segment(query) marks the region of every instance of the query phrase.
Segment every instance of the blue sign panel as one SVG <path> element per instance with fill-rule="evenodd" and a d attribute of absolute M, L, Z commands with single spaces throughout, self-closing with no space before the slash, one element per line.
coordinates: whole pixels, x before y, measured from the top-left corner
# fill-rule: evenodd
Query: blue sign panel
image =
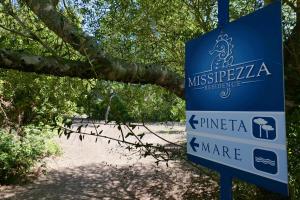
<path fill-rule="evenodd" d="M 198 38 L 188 42 L 186 46 L 186 86 L 187 110 L 193 110 L 222 111 L 284 111 L 283 87 L 282 46 L 282 37 L 280 11 L 280 1 L 247 16 L 243 17 L 236 21 L 230 23 L 221 30 L 220 28 L 213 31 Z"/>
<path fill-rule="evenodd" d="M 282 194 L 288 195 L 287 155 L 286 150 L 286 135 L 284 102 L 283 56 L 281 14 L 281 1 L 276 2 L 251 14 L 230 23 L 225 24 L 221 27 L 186 43 L 186 78 L 185 87 L 188 141 L 187 150 L 189 159 L 195 162 L 220 171 L 226 171 L 234 176 Z"/>

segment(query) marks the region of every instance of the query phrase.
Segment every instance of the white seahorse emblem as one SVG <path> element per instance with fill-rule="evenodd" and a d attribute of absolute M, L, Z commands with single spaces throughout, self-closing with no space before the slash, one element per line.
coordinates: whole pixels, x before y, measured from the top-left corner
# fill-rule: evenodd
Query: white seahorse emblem
<path fill-rule="evenodd" d="M 234 47 L 232 44 L 232 38 L 227 35 L 228 34 L 223 34 L 221 33 L 218 37 L 216 41 L 216 43 L 213 48 L 209 53 L 210 55 L 214 56 L 211 65 L 211 69 L 213 70 L 217 70 L 221 68 L 227 68 L 231 67 L 234 59 L 232 55 L 232 51 Z M 231 89 L 229 88 L 225 89 L 220 92 L 220 97 L 223 98 L 227 98 L 229 97 L 231 93 Z"/>

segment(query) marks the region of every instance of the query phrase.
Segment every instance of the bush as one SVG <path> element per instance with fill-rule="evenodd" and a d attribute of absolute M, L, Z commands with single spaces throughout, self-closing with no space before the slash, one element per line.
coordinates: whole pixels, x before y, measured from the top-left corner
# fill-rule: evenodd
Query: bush
<path fill-rule="evenodd" d="M 289 173 L 289 186 L 291 199 L 300 199 L 300 144 L 300 109 L 299 109 L 292 113 L 292 114 L 288 115 L 287 121 L 288 135 L 288 153 Z"/>
<path fill-rule="evenodd" d="M 13 183 L 25 177 L 29 173 L 33 166 L 43 158 L 60 152 L 58 146 L 49 138 L 47 130 L 43 129 L 33 129 L 32 127 L 28 127 L 24 129 L 25 133 L 22 137 L 15 135 L 17 134 L 9 133 L 2 129 L 0 129 L 0 183 Z"/>

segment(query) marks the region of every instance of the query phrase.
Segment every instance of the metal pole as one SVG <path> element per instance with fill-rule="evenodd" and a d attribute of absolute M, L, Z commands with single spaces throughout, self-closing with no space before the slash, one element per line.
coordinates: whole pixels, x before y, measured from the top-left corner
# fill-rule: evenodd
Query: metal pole
<path fill-rule="evenodd" d="M 220 192 L 221 200 L 232 200 L 232 177 L 229 173 L 223 172 L 221 173 L 220 174 Z M 218 26 L 221 28 L 228 23 L 229 23 L 229 0 L 218 0 Z"/>
<path fill-rule="evenodd" d="M 218 0 L 218 21 L 219 27 L 223 27 L 225 25 L 229 22 L 229 0 Z"/>
<path fill-rule="evenodd" d="M 219 175 L 221 175 L 220 180 L 221 183 L 220 184 L 221 190 L 220 188 L 221 195 L 220 193 L 221 197 L 220 199 L 223 200 L 232 200 L 232 176 L 228 173 L 224 172 Z"/>

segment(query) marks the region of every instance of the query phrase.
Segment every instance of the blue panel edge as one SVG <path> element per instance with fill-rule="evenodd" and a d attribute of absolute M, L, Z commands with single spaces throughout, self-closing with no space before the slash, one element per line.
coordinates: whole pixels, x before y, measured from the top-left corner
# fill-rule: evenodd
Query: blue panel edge
<path fill-rule="evenodd" d="M 247 172 L 237 169 L 224 165 L 198 157 L 194 156 L 190 154 L 187 154 L 187 159 L 195 163 L 217 171 L 220 173 L 228 173 L 232 175 L 232 177 L 240 179 L 259 186 L 271 191 L 278 193 L 284 196 L 288 196 L 288 184 L 280 182 L 266 178 Z"/>

